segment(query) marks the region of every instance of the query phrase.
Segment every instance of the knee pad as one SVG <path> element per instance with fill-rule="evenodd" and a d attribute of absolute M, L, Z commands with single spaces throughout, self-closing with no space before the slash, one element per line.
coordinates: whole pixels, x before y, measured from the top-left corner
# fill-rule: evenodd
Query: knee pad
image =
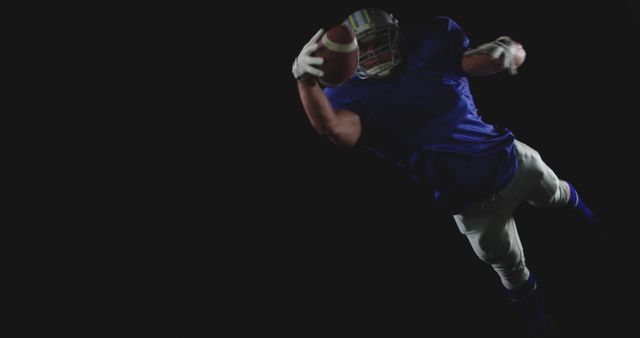
<path fill-rule="evenodd" d="M 505 261 L 508 257 L 509 252 L 510 248 L 510 243 L 499 238 L 491 236 L 481 236 L 478 241 L 478 249 L 480 249 L 476 253 L 481 260 L 488 264 L 496 264 Z"/>

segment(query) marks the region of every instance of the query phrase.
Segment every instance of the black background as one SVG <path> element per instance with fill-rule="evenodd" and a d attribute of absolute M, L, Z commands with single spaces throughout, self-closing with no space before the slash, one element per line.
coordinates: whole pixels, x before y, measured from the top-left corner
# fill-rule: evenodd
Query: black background
<path fill-rule="evenodd" d="M 603 222 L 590 228 L 565 210 L 522 207 L 515 215 L 529 266 L 539 279 L 544 302 L 567 336 L 634 336 L 637 302 L 635 236 L 635 124 L 637 9 L 630 1 L 609 1 L 603 4 L 498 2 L 477 4 L 437 1 L 425 2 L 372 2 L 241 5 L 237 7 L 161 7 L 84 9 L 84 16 L 67 15 L 53 21 L 55 30 L 35 33 L 43 43 L 54 43 L 45 55 L 44 94 L 27 98 L 19 133 L 18 190 L 11 205 L 18 221 L 8 222 L 6 262 L 6 335 L 63 335 L 181 334 L 227 332 L 305 336 L 312 334 L 355 336 L 383 333 L 388 336 L 521 336 L 522 327 L 491 268 L 478 260 L 450 217 L 437 209 L 427 192 L 413 185 L 395 168 L 359 152 L 338 149 L 316 135 L 305 118 L 290 71 L 292 59 L 319 27 L 329 28 L 360 7 L 378 7 L 393 12 L 404 28 L 436 15 L 449 16 L 463 26 L 474 47 L 504 34 L 524 43 L 528 58 L 516 77 L 505 74 L 470 80 L 476 102 L 485 120 L 512 129 L 518 138 L 538 150 L 559 176 L 572 182 Z"/>

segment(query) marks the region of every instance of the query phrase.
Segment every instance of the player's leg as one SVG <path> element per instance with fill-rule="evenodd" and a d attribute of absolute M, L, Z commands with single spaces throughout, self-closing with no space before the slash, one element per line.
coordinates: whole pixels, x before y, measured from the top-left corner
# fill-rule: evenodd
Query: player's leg
<path fill-rule="evenodd" d="M 535 336 L 549 333 L 551 329 L 550 321 L 544 312 L 538 298 L 538 290 L 535 280 L 526 266 L 523 249 L 514 220 L 511 216 L 516 207 L 523 201 L 514 194 L 510 187 L 473 206 L 461 214 L 455 215 L 454 218 L 461 232 L 466 235 L 474 251 L 479 258 L 492 266 L 500 278 L 503 285 L 514 305 L 520 311 L 528 325 L 531 333 Z M 521 174 L 517 173 L 516 178 Z"/>
<path fill-rule="evenodd" d="M 573 208 L 586 220 L 591 223 L 597 223 L 598 220 L 594 213 L 584 204 L 582 200 L 579 196 L 575 188 L 569 182 L 565 181 L 561 181 L 561 184 L 569 190 L 569 195 L 570 197 L 567 205 Z"/>
<path fill-rule="evenodd" d="M 553 337 L 556 330 L 553 321 L 546 315 L 539 298 L 539 288 L 534 275 L 530 273 L 526 282 L 517 288 L 513 289 L 507 289 L 507 293 L 515 306 L 525 320 L 530 331 L 534 337 Z"/>
<path fill-rule="evenodd" d="M 567 206 L 578 212 L 585 219 L 590 222 L 597 222 L 596 217 L 580 198 L 576 190 L 569 182 L 559 179 L 553 171 L 542 159 L 538 152 L 522 142 L 516 141 L 516 147 L 519 159 L 519 170 L 522 174 L 519 180 L 514 180 L 513 185 L 514 192 L 531 204 L 537 206 Z"/>
<path fill-rule="evenodd" d="M 479 214 L 474 214 L 464 213 L 460 215 L 455 215 L 454 217 L 460 230 L 468 239 L 474 251 L 479 258 L 486 263 L 492 266 L 500 278 L 505 288 L 510 289 L 515 289 L 526 283 L 529 277 L 529 272 L 525 264 L 525 260 L 522 247 L 513 218 L 494 217 L 485 209 L 483 213 Z"/>

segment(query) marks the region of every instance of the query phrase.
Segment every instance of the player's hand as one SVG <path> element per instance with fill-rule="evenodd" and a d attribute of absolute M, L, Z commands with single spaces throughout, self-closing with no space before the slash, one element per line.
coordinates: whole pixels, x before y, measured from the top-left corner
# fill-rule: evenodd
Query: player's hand
<path fill-rule="evenodd" d="M 508 69 L 510 74 L 516 74 L 517 72 L 516 68 L 517 68 L 515 56 L 516 52 L 516 44 L 509 36 L 503 36 L 496 39 L 493 43 L 503 48 L 498 48 L 491 54 L 492 58 L 502 58 L 503 62 L 503 67 Z"/>
<path fill-rule="evenodd" d="M 319 77 L 323 76 L 323 72 L 319 69 L 312 66 L 324 64 L 324 59 L 320 57 L 315 57 L 311 55 L 314 52 L 320 47 L 317 42 L 324 32 L 321 28 L 302 49 L 299 55 L 294 61 L 292 69 L 293 76 L 298 80 L 310 75 Z"/>
<path fill-rule="evenodd" d="M 488 55 L 494 59 L 501 59 L 503 64 L 503 68 L 508 69 L 510 74 L 517 74 L 517 68 L 518 66 L 516 58 L 517 50 L 519 44 L 507 36 L 502 36 L 492 42 L 484 44 L 475 49 L 466 52 L 465 55 L 484 54 Z"/>

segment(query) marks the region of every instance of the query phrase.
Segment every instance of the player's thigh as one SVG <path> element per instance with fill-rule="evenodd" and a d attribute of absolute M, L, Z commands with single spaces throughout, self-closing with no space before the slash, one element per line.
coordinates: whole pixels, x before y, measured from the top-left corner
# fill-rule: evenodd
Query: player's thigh
<path fill-rule="evenodd" d="M 542 159 L 539 153 L 534 149 L 520 141 L 516 141 L 516 147 L 518 155 L 519 166 L 518 171 L 511 188 L 518 199 L 529 201 L 534 204 L 547 204 L 554 197 L 559 185 L 559 179 L 553 171 Z"/>

